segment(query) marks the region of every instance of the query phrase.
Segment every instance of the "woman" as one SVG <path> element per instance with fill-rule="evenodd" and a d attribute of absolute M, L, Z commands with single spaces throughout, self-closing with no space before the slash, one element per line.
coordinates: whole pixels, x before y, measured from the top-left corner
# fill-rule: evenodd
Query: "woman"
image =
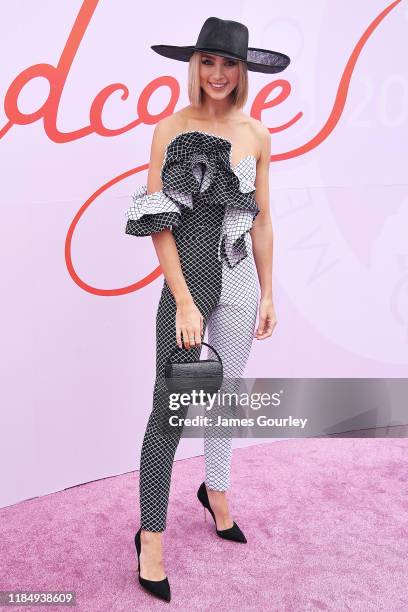
<path fill-rule="evenodd" d="M 133 205 L 127 212 L 126 233 L 138 236 L 151 235 L 165 277 L 156 319 L 156 376 L 153 404 L 142 447 L 140 469 L 141 526 L 135 537 L 140 584 L 157 597 L 170 602 L 170 586 L 163 567 L 161 535 L 165 528 L 172 466 L 181 431 L 171 435 L 163 435 L 162 426 L 168 410 L 163 382 L 164 366 L 174 348 L 178 346 L 185 360 L 199 359 L 204 331 L 208 328 L 208 341 L 221 355 L 225 377 L 242 377 L 254 337 L 264 339 L 270 336 L 276 324 L 272 295 L 272 230 L 269 207 L 270 132 L 260 122 L 244 114 L 241 110 L 247 99 L 247 70 L 271 73 L 283 71 L 291 60 L 284 54 L 248 47 L 248 29 L 241 23 L 210 17 L 204 23 L 195 46 L 183 47 L 160 45 L 151 47 L 158 53 L 176 60 L 189 61 L 189 78 L 188 91 L 191 104 L 159 122 L 154 130 L 147 185 L 139 188 L 133 196 Z M 229 484 L 232 442 L 231 437 L 216 438 L 204 437 L 206 478 L 197 491 L 198 499 L 213 517 L 218 535 L 225 539 L 245 543 L 246 537 L 230 516 L 226 495 Z M 259 324 L 255 333 L 259 297 Z M 261 290 L 259 295 L 257 274 Z"/>

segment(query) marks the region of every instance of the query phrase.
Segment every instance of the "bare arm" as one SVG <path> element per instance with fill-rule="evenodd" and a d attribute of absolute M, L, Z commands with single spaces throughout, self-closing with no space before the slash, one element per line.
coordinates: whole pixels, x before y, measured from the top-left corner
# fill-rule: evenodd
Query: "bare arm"
<path fill-rule="evenodd" d="M 172 232 L 168 227 L 151 235 L 161 268 L 177 305 L 176 322 L 176 338 L 178 346 L 182 347 L 182 338 L 186 349 L 201 343 L 201 337 L 203 330 L 203 318 L 195 304 L 188 287 L 183 274 L 176 244 Z M 147 190 L 148 194 L 161 191 L 163 187 L 160 174 L 167 144 L 172 136 L 166 123 L 160 122 L 156 126 L 153 135 L 147 184 Z"/>
<path fill-rule="evenodd" d="M 271 137 L 267 128 L 263 128 L 261 134 L 262 145 L 260 158 L 257 165 L 256 188 L 256 202 L 260 211 L 256 217 L 250 232 L 252 240 L 253 252 L 261 290 L 261 297 L 258 328 L 256 332 L 257 339 L 263 339 L 271 335 L 276 323 L 276 318 L 273 304 L 272 287 L 273 241 L 273 231 L 269 203 L 269 175 L 271 148 Z"/>

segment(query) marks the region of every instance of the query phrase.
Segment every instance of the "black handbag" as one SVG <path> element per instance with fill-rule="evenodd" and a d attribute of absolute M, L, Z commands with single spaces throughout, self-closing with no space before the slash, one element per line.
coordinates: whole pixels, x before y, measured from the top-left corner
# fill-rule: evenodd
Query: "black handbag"
<path fill-rule="evenodd" d="M 190 393 L 194 390 L 212 393 L 217 392 L 221 387 L 223 380 L 223 366 L 222 361 L 217 351 L 210 345 L 203 341 L 200 343 L 207 346 L 217 355 L 218 359 L 208 359 L 185 362 L 171 362 L 170 360 L 177 350 L 187 350 L 176 346 L 173 350 L 166 361 L 165 368 L 165 379 L 167 388 L 170 392 L 183 393 Z"/>

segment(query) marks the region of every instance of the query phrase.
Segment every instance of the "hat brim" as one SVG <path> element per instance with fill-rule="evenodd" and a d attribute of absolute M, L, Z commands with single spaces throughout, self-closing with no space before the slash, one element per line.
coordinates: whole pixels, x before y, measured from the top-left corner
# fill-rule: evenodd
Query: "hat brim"
<path fill-rule="evenodd" d="M 248 70 L 256 72 L 267 73 L 277 73 L 283 71 L 290 63 L 290 58 L 284 53 L 258 48 L 248 47 L 247 59 L 246 62 Z M 218 50 L 202 49 L 192 46 L 156 45 L 152 45 L 151 49 L 160 55 L 175 60 L 188 62 L 195 51 L 207 52 L 212 54 L 239 60 L 240 61 L 246 61 L 231 54 Z"/>

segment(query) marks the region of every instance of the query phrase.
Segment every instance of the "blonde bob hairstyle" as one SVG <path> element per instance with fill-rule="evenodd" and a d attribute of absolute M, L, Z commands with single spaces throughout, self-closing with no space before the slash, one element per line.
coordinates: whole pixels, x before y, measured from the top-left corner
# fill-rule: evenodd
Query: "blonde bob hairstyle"
<path fill-rule="evenodd" d="M 201 52 L 196 51 L 192 55 L 189 61 L 188 76 L 188 92 L 190 103 L 194 106 L 199 106 L 202 104 L 203 96 L 203 92 L 200 83 L 200 78 Z M 245 62 L 238 60 L 239 74 L 237 86 L 235 88 L 231 93 L 231 103 L 241 109 L 246 103 L 248 95 L 248 70 Z"/>

